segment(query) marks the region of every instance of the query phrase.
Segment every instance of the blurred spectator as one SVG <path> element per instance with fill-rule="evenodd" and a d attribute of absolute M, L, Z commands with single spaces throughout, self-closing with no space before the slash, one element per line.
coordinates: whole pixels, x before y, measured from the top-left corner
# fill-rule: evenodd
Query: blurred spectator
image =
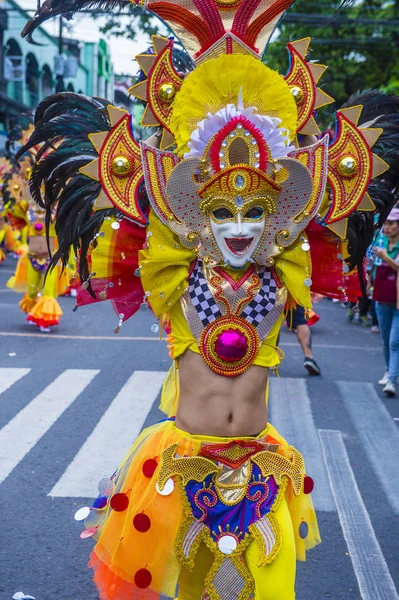
<path fill-rule="evenodd" d="M 308 321 L 305 315 L 305 309 L 298 305 L 292 312 L 292 322 L 289 315 L 287 319 L 287 325 L 296 331 L 297 338 L 304 354 L 304 366 L 310 375 L 317 376 L 321 374 L 320 368 L 313 357 L 312 346 L 312 336 Z M 318 321 L 319 319 L 318 315 L 312 311 L 312 324 Z"/>
<path fill-rule="evenodd" d="M 394 396 L 396 392 L 396 383 L 399 372 L 399 316 L 397 288 L 397 274 L 399 267 L 399 209 L 394 207 L 383 226 L 383 236 L 380 247 L 374 247 L 374 253 L 377 258 L 377 266 L 375 267 L 373 281 L 374 286 L 373 293 L 373 299 L 376 303 L 376 311 L 382 340 L 386 367 L 386 371 L 379 384 L 384 386 L 383 391 L 388 396 Z"/>

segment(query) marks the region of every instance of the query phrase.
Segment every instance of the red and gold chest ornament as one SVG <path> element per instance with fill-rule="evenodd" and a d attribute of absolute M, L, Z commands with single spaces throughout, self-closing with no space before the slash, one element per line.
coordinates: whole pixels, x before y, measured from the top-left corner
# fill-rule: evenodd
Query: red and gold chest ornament
<path fill-rule="evenodd" d="M 202 333 L 199 346 L 200 352 L 205 362 L 212 370 L 218 374 L 231 377 L 239 375 L 246 371 L 253 363 L 260 349 L 260 341 L 255 327 L 243 319 L 239 317 L 229 315 L 218 319 L 207 326 Z"/>
<path fill-rule="evenodd" d="M 234 377 L 246 371 L 253 363 L 259 351 L 261 343 L 265 339 L 284 308 L 286 295 L 274 273 L 268 269 L 256 270 L 254 265 L 245 271 L 239 280 L 235 281 L 225 270 L 220 268 L 212 269 L 205 267 L 201 261 L 197 261 L 193 267 L 189 276 L 188 287 L 181 300 L 182 308 L 191 330 L 198 341 L 199 350 L 205 362 L 214 372 L 225 376 Z"/>

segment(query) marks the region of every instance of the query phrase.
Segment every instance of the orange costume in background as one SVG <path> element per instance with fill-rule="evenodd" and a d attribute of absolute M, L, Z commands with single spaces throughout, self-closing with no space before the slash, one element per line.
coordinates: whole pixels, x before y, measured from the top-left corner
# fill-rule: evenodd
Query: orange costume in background
<path fill-rule="evenodd" d="M 30 174 L 30 159 L 26 158 L 21 163 L 19 173 L 14 175 L 8 183 L 10 193 L 14 198 L 14 203 L 8 211 L 9 217 L 19 228 L 21 232 L 19 247 L 20 256 L 16 268 L 15 275 L 10 278 L 6 285 L 17 293 L 24 293 L 23 297 L 19 304 L 20 308 L 27 316 L 28 321 L 45 331 L 58 324 L 63 313 L 57 299 L 58 295 L 64 293 L 68 286 L 69 275 L 59 267 L 46 274 L 50 259 L 45 232 L 44 211 L 37 206 L 30 198 L 28 181 Z M 50 241 L 53 251 L 55 246 L 54 230 L 51 232 Z"/>

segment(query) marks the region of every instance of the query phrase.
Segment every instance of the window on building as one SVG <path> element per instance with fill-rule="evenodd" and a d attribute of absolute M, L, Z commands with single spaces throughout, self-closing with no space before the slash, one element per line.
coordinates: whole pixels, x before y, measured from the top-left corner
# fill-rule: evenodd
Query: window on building
<path fill-rule="evenodd" d="M 25 65 L 21 48 L 15 39 L 12 38 L 7 42 L 5 56 L 5 77 L 7 81 L 7 94 L 12 98 L 18 102 L 23 103 L 23 84 L 25 77 Z"/>
<path fill-rule="evenodd" d="M 52 94 L 54 89 L 54 83 L 52 73 L 50 68 L 47 64 L 43 66 L 42 73 L 42 96 L 44 97 L 48 96 Z"/>
<path fill-rule="evenodd" d="M 39 102 L 40 86 L 39 67 L 37 59 L 33 53 L 29 53 L 26 58 L 26 76 L 27 96 L 27 100 L 28 104 L 31 108 L 35 108 Z"/>

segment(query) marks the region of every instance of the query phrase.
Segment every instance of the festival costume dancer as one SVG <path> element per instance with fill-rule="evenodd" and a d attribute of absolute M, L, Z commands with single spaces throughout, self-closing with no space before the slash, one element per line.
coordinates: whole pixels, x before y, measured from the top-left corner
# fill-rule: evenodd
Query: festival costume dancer
<path fill-rule="evenodd" d="M 361 263 L 367 235 L 358 233 L 376 208 L 367 192 L 372 178 L 386 171 L 389 166 L 369 150 L 383 132 L 356 126 L 362 107 L 337 112 L 337 135 L 331 145 L 327 137 L 298 139 L 298 135 L 319 135 L 313 111 L 331 99 L 316 86 L 325 67 L 305 62 L 309 39 L 288 45 L 292 64 L 285 79 L 258 60 L 281 14 L 292 2 L 261 0 L 195 0 L 191 2 L 147 0 L 146 6 L 174 28 L 197 65 L 186 77 L 173 66 L 173 40 L 154 36 L 154 51 L 136 57 L 147 77 L 130 91 L 147 103 L 142 125 L 162 127 L 156 135 L 139 145 L 133 136 L 131 116 L 102 100 L 66 93 L 49 98 L 39 106 L 31 145 L 44 143 L 43 152 L 59 144 L 50 156 L 38 155 L 31 182 L 32 195 L 50 213 L 57 206 L 56 228 L 60 245 L 52 264 L 61 259 L 67 266 L 71 245 L 79 255 L 81 283 L 77 304 L 111 299 L 119 318 L 116 334 L 124 321 L 138 310 L 150 307 L 168 334 L 174 363 L 163 388 L 162 407 L 169 418 L 143 431 L 113 476 L 100 482 L 99 495 L 92 508 L 79 511 L 76 519 L 86 519 L 82 537 L 96 537 L 97 544 L 90 559 L 101 600 L 119 600 L 167 598 L 229 600 L 294 600 L 295 558 L 304 559 L 306 551 L 321 542 L 310 495 L 313 485 L 300 454 L 267 421 L 268 369 L 277 367 L 281 358 L 276 342 L 285 311 L 298 304 L 310 310 L 311 266 L 307 228 L 317 255 L 314 292 L 343 296 L 346 271 Z M 50 16 L 83 8 L 92 2 L 48 0 L 25 32 L 29 37 L 36 25 Z M 388 211 L 391 199 L 378 207 Z M 328 176 L 330 193 L 324 200 Z M 343 241 L 348 231 L 349 249 Z"/>
<path fill-rule="evenodd" d="M 28 156 L 18 164 L 18 169 L 7 183 L 8 192 L 7 197 L 12 200 L 8 209 L 8 216 L 20 229 L 21 233 L 19 248 L 20 257 L 16 267 L 15 275 L 10 278 L 6 285 L 18 293 L 25 293 L 19 304 L 20 308 L 27 316 L 28 321 L 40 328 L 42 332 L 49 332 L 51 327 L 58 325 L 62 312 L 56 297 L 68 287 L 68 274 L 63 274 L 60 265 L 45 276 L 50 262 L 50 257 L 47 244 L 45 225 L 45 211 L 38 206 L 31 198 L 28 183 L 31 170 L 31 161 Z M 54 248 L 55 234 L 53 230 L 49 237 L 50 246 Z"/>
<path fill-rule="evenodd" d="M 15 252 L 17 247 L 17 242 L 12 228 L 7 219 L 7 208 L 4 199 L 4 184 L 5 180 L 10 174 L 13 168 L 11 162 L 4 157 L 0 157 L 0 264 L 5 260 L 7 252 Z"/>

